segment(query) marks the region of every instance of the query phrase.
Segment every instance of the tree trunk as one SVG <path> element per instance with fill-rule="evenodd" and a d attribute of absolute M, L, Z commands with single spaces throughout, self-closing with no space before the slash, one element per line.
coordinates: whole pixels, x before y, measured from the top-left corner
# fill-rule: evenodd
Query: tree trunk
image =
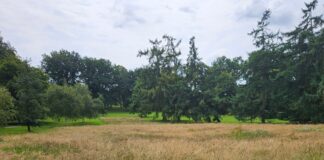
<path fill-rule="evenodd" d="M 209 123 L 211 122 L 211 119 L 208 115 L 206 118 L 205 116 L 205 121 Z"/>
<path fill-rule="evenodd" d="M 162 114 L 162 121 L 167 121 L 167 118 L 165 114 L 163 112 Z"/>
<path fill-rule="evenodd" d="M 193 121 L 197 123 L 199 120 L 198 116 L 194 115 L 193 114 L 192 119 L 195 120 Z"/>
<path fill-rule="evenodd" d="M 124 102 L 122 96 L 120 96 L 120 106 L 122 109 L 122 110 L 126 109 L 124 107 Z"/>
<path fill-rule="evenodd" d="M 219 117 L 217 116 L 216 115 L 215 119 L 217 123 L 220 123 L 221 121 Z"/>
<path fill-rule="evenodd" d="M 181 121 L 180 116 L 176 116 L 175 118 L 176 122 L 180 122 Z"/>
<path fill-rule="evenodd" d="M 265 118 L 263 117 L 261 117 L 261 123 L 265 123 Z"/>
<path fill-rule="evenodd" d="M 31 128 L 30 123 L 27 123 L 27 128 L 28 132 L 31 132 Z"/>
<path fill-rule="evenodd" d="M 159 112 L 155 112 L 155 116 L 153 118 L 154 120 L 159 118 Z"/>
<path fill-rule="evenodd" d="M 265 123 L 265 115 L 266 117 L 265 113 L 267 105 L 267 97 L 268 99 L 266 92 L 263 92 L 262 95 L 262 103 L 260 116 L 261 120 L 261 123 Z"/>

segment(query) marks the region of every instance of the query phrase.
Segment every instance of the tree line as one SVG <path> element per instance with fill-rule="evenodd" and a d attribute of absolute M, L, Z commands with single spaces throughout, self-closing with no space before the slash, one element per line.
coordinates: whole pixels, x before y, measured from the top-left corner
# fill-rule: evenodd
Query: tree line
<path fill-rule="evenodd" d="M 5 125 L 9 123 L 20 124 L 26 125 L 29 132 L 31 126 L 38 125 L 38 121 L 45 118 L 50 117 L 57 120 L 66 119 L 77 119 L 92 118 L 96 117 L 100 114 L 105 114 L 110 106 L 114 105 L 118 105 L 125 108 L 130 104 L 130 100 L 132 85 L 135 80 L 132 72 L 121 66 L 112 64 L 109 60 L 82 57 L 74 51 L 70 52 L 65 50 L 55 51 L 43 55 L 43 59 L 41 64 L 41 68 L 33 67 L 26 60 L 22 60 L 17 54 L 15 50 L 10 44 L 5 42 L 0 37 L 0 125 Z"/>
<path fill-rule="evenodd" d="M 196 121 L 221 122 L 221 115 L 230 114 L 243 121 L 259 118 L 263 124 L 268 119 L 281 119 L 296 123 L 324 123 L 324 32 L 322 15 L 315 15 L 314 11 L 318 2 L 315 0 L 305 4 L 301 21 L 293 30 L 286 32 L 273 31 L 269 28 L 271 11 L 267 9 L 255 28 L 249 33 L 257 50 L 250 52 L 248 57 L 245 61 L 241 57 L 233 58 L 220 57 L 209 66 L 203 63 L 199 57 L 194 36 L 189 43 L 190 50 L 186 62 L 181 63 L 179 46 L 181 42 L 170 36 L 164 36 L 160 39 L 150 41 L 152 47 L 139 52 L 138 56 L 148 58 L 149 65 L 139 70 L 132 94 L 132 103 L 131 108 L 134 112 L 138 112 L 143 116 L 153 112 L 158 117 L 160 112 L 164 120 L 180 121 L 183 115 Z"/>
<path fill-rule="evenodd" d="M 278 119 L 287 120 L 294 123 L 324 123 L 324 32 L 322 15 L 315 15 L 314 11 L 318 2 L 316 0 L 305 4 L 301 21 L 293 30 L 286 32 L 273 31 L 269 28 L 271 12 L 267 9 L 255 28 L 249 33 L 257 50 L 250 52 L 247 59 L 239 57 L 233 58 L 219 57 L 210 65 L 205 64 L 199 56 L 194 36 L 189 40 L 189 53 L 184 62 L 180 57 L 181 53 L 179 48 L 182 41 L 166 34 L 160 39 L 150 40 L 151 48 L 138 51 L 138 57 L 147 57 L 148 65 L 133 70 L 128 70 L 123 66 L 112 64 L 109 60 L 86 57 L 81 57 L 77 52 L 64 50 L 54 51 L 48 54 L 44 54 L 40 68 L 31 66 L 27 61 L 20 58 L 13 47 L 0 38 L 0 123 L 4 125 L 13 122 L 27 125 L 29 130 L 38 120 L 49 117 L 59 120 L 63 118 L 74 119 L 89 117 L 95 117 L 102 113 L 106 113 L 114 104 L 120 106 L 125 110 L 131 111 L 143 117 L 153 113 L 155 118 L 162 117 L 163 121 L 170 121 L 179 122 L 185 116 L 197 122 L 221 122 L 222 115 L 230 114 L 243 121 L 252 120 L 258 118 L 264 123 L 269 119 Z"/>

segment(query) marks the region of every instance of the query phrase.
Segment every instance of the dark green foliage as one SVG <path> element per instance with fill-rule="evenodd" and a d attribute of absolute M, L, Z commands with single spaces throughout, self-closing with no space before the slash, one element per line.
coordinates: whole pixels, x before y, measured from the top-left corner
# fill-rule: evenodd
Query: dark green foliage
<path fill-rule="evenodd" d="M 0 35 L 0 59 L 4 58 L 8 56 L 16 56 L 16 52 L 14 48 L 8 43 L 4 42 L 3 38 Z"/>
<path fill-rule="evenodd" d="M 131 101 L 132 102 L 130 106 L 129 107 L 132 112 L 137 112 L 139 113 L 141 117 L 145 117 L 148 114 L 154 111 L 153 108 L 159 108 L 159 106 L 154 106 L 156 105 L 160 105 L 157 103 L 153 104 L 151 99 L 155 99 L 155 93 L 153 93 L 154 90 L 152 89 L 154 84 L 153 79 L 154 75 L 154 71 L 152 68 L 146 67 L 144 68 L 140 68 L 135 71 L 137 79 L 136 79 L 134 87 L 132 92 Z"/>
<path fill-rule="evenodd" d="M 190 91 L 188 87 L 186 86 L 186 82 L 183 77 L 181 77 L 178 75 L 174 73 L 167 74 L 163 73 L 160 78 L 159 81 L 159 88 L 162 95 L 158 98 L 163 98 L 164 105 L 162 109 L 162 114 L 165 120 L 166 119 L 171 119 L 171 120 L 176 122 L 180 121 L 181 116 L 186 114 L 187 109 L 189 104 L 189 99 L 188 94 Z"/>
<path fill-rule="evenodd" d="M 243 92 L 237 100 L 238 106 L 234 112 L 239 113 L 238 118 L 242 119 L 260 117 L 264 124 L 266 119 L 273 118 L 276 111 L 275 106 L 272 102 L 274 100 L 273 96 L 276 83 L 275 80 L 279 70 L 278 67 L 279 59 L 276 50 L 276 42 L 279 38 L 277 33 L 273 33 L 269 31 L 268 27 L 269 23 L 268 20 L 270 16 L 270 11 L 268 10 L 264 12 L 262 19 L 258 23 L 257 28 L 252 31 L 249 35 L 253 36 L 255 46 L 260 49 L 251 53 L 245 65 L 244 76 L 246 83 L 242 90 Z M 240 100 L 244 100 L 245 105 L 240 104 Z M 248 110 L 247 114 L 243 113 Z"/>
<path fill-rule="evenodd" d="M 13 120 L 16 114 L 16 109 L 14 105 L 13 98 L 10 94 L 6 88 L 2 87 L 0 87 L 0 126 L 5 125 L 9 122 L 7 121 Z"/>
<path fill-rule="evenodd" d="M 165 49 L 162 45 L 162 41 L 157 40 L 149 42 L 152 44 L 152 48 L 139 52 L 138 56 L 148 56 L 149 65 L 147 67 L 137 70 L 137 76 L 132 96 L 132 105 L 133 111 L 139 111 L 141 116 L 146 116 L 146 114 L 155 111 L 157 116 L 159 112 L 161 112 L 164 105 L 162 94 L 160 87 L 158 87 L 158 82 L 161 75 L 163 63 L 165 55 Z M 138 93 L 140 95 L 135 95 L 134 93 Z"/>
<path fill-rule="evenodd" d="M 86 110 L 90 111 L 89 112 L 85 114 L 85 117 L 91 118 L 92 117 L 97 117 L 99 114 L 104 113 L 105 113 L 105 111 L 104 98 L 101 96 L 97 97 L 99 98 L 94 98 L 92 99 L 92 103 L 91 107 L 87 108 Z"/>
<path fill-rule="evenodd" d="M 286 48 L 286 66 L 288 66 L 285 72 L 285 76 L 291 78 L 289 85 L 285 91 L 290 93 L 288 98 L 292 100 L 283 111 L 289 120 L 302 123 L 311 122 L 324 122 L 323 87 L 324 52 L 323 48 L 324 44 L 324 32 L 323 25 L 324 21 L 321 16 L 314 16 L 313 12 L 317 4 L 317 0 L 315 0 L 307 4 L 306 3 L 306 8 L 302 10 L 303 12 L 302 22 L 292 31 L 285 34 L 288 40 L 284 45 Z"/>
<path fill-rule="evenodd" d="M 5 57 L 0 59 L 0 85 L 6 86 L 10 80 L 14 78 L 16 76 L 22 71 L 23 73 L 27 66 L 25 62 L 21 61 L 19 58 L 14 55 L 9 55 Z"/>
<path fill-rule="evenodd" d="M 236 118 L 242 121 L 246 121 L 250 120 L 251 121 L 258 117 L 259 109 L 259 103 L 260 103 L 258 98 L 254 92 L 251 92 L 251 90 L 247 89 L 247 86 L 239 86 L 237 90 L 237 93 L 233 100 L 234 100 L 235 105 L 231 113 L 235 115 Z"/>
<path fill-rule="evenodd" d="M 78 81 L 79 83 L 79 78 L 81 67 L 81 58 L 79 54 L 75 52 L 74 51 L 70 52 L 66 50 L 62 50 L 58 51 L 54 51 L 50 53 L 50 55 L 43 54 L 42 66 L 43 70 L 50 76 L 51 80 L 57 84 L 61 85 L 66 84 L 72 85 L 77 83 Z"/>
<path fill-rule="evenodd" d="M 80 113 L 80 118 L 85 118 L 83 117 L 89 118 L 93 118 L 98 116 L 100 111 L 102 111 L 104 108 L 104 104 L 102 100 L 102 98 L 98 98 L 94 99 L 92 98 L 91 93 L 86 85 L 78 84 L 74 86 L 73 87 L 75 93 L 74 97 L 81 102 L 81 105 L 79 107 L 81 108 Z"/>
<path fill-rule="evenodd" d="M 85 118 L 92 118 L 98 116 L 99 113 L 103 111 L 104 107 L 103 103 L 102 98 L 97 98 L 93 99 L 86 85 L 77 84 L 73 86 L 67 86 L 51 85 L 48 90 L 46 96 L 46 103 L 50 111 L 48 115 L 56 119 L 60 120 L 60 118 L 75 119 L 87 117 Z"/>
<path fill-rule="evenodd" d="M 214 61 L 212 65 L 209 69 L 207 73 L 206 78 L 203 84 L 203 89 L 204 93 L 203 104 L 207 106 L 206 112 L 213 116 L 213 120 L 220 122 L 221 115 L 228 114 L 231 110 L 234 104 L 233 98 L 236 96 L 237 88 L 237 84 L 241 77 L 241 69 L 243 61 L 240 57 L 231 59 L 225 57 L 221 57 Z"/>
<path fill-rule="evenodd" d="M 52 117 L 55 119 L 59 119 L 63 117 L 66 118 L 72 119 L 76 119 L 80 117 L 82 104 L 80 99 L 76 96 L 78 94 L 74 88 L 73 87 L 65 86 L 51 85 L 47 91 L 46 98 L 46 103 L 50 111 L 48 115 Z"/>
<path fill-rule="evenodd" d="M 135 78 L 131 71 L 128 70 L 121 66 L 111 64 L 110 60 L 91 58 L 87 57 L 81 58 L 77 52 L 71 52 L 64 50 L 50 52 L 50 55 L 43 55 L 42 67 L 46 73 L 50 76 L 52 82 L 61 85 L 73 85 L 79 82 L 82 82 L 88 85 L 90 90 L 94 97 L 98 97 L 101 95 L 104 99 L 105 106 L 108 107 L 117 104 L 123 107 L 127 107 L 130 102 L 131 91 L 134 85 Z"/>
<path fill-rule="evenodd" d="M 133 102 L 132 106 L 134 110 L 141 112 L 142 117 L 151 112 L 156 112 L 157 117 L 159 112 L 162 112 L 163 121 L 164 120 L 170 119 L 174 121 L 180 121 L 180 118 L 185 112 L 186 101 L 188 101 L 185 95 L 187 87 L 184 80 L 184 72 L 179 57 L 182 53 L 177 49 L 181 42 L 170 36 L 164 35 L 162 41 L 157 40 L 149 42 L 152 44 L 152 48 L 139 52 L 138 56 L 147 56 L 149 61 L 149 65 L 145 68 L 139 71 L 138 70 L 138 75 L 133 92 L 132 97 Z M 135 93 L 140 94 L 135 96 Z"/>
<path fill-rule="evenodd" d="M 257 117 L 261 117 L 263 123 L 267 118 L 276 118 L 287 119 L 293 122 L 304 123 L 314 122 L 312 123 L 324 122 L 323 114 L 324 109 L 323 102 L 323 69 L 324 64 L 323 49 L 324 43 L 322 26 L 324 22 L 321 15 L 315 17 L 313 12 L 316 7 L 317 0 L 305 4 L 306 8 L 302 10 L 304 15 L 301 22 L 293 31 L 283 34 L 283 42 L 278 33 L 272 33 L 267 28 L 269 24 L 268 19 L 270 15 L 270 11 L 266 11 L 258 25 L 257 29 L 250 33 L 254 38 L 254 44 L 260 49 L 251 53 L 244 68 L 244 77 L 246 84 L 240 88 L 240 92 L 236 98 L 237 105 L 232 112 L 239 118 L 244 120 L 253 119 Z"/>
<path fill-rule="evenodd" d="M 99 97 L 99 95 L 102 95 L 104 99 L 104 102 L 106 106 L 112 105 L 114 103 L 114 99 L 112 95 L 113 94 L 112 90 L 116 87 L 117 80 L 116 79 L 116 74 L 113 66 L 109 60 L 90 58 L 86 57 L 82 59 L 81 77 L 80 75 L 80 77 L 83 82 L 88 85 L 89 89 L 92 93 L 94 97 Z"/>
<path fill-rule="evenodd" d="M 47 75 L 43 73 L 40 69 L 30 67 L 26 69 L 26 71 L 21 73 L 13 79 L 10 83 L 10 87 L 16 91 L 15 96 L 16 94 L 16 102 L 15 104 L 17 108 L 17 120 L 28 126 L 28 131 L 30 131 L 30 126 L 36 124 L 38 119 L 44 118 L 46 113 L 47 109 L 44 104 L 44 94 L 48 86 L 48 79 Z"/>
<path fill-rule="evenodd" d="M 143 68 L 138 71 L 137 81 L 132 94 L 133 110 L 139 112 L 144 116 L 149 113 L 156 112 L 156 116 L 161 111 L 163 120 L 180 121 L 180 116 L 186 116 L 196 121 L 204 120 L 209 122 L 214 121 L 220 121 L 221 114 L 226 114 L 232 106 L 232 99 L 235 95 L 236 91 L 236 82 L 240 77 L 240 69 L 242 61 L 239 57 L 232 60 L 224 57 L 215 62 L 213 67 L 209 67 L 202 62 L 198 55 L 197 49 L 195 45 L 194 36 L 190 41 L 190 51 L 185 65 L 181 65 L 179 57 L 180 53 L 177 49 L 181 41 L 176 42 L 174 38 L 168 36 L 164 36 L 164 41 L 156 40 L 152 42 L 152 48 L 139 53 L 140 56 L 148 56 L 149 64 L 146 68 Z"/>
<path fill-rule="evenodd" d="M 244 61 L 240 58 L 229 59 L 225 57 L 218 58 L 210 67 L 200 61 L 194 39 L 190 39 L 190 49 L 186 64 L 182 65 L 178 57 L 181 53 L 177 51 L 180 41 L 176 43 L 175 39 L 167 36 L 162 41 L 156 40 L 151 42 L 153 48 L 139 52 L 139 56 L 147 56 L 150 64 L 144 69 L 146 74 L 139 74 L 133 93 L 133 106 L 145 114 L 152 112 L 162 112 L 163 119 L 173 118 L 182 115 L 189 117 L 196 121 L 204 120 L 209 122 L 213 120 L 220 121 L 223 114 L 233 114 L 241 120 L 252 120 L 259 117 L 264 124 L 266 119 L 279 118 L 302 123 L 311 122 L 323 122 L 324 105 L 323 107 L 324 63 L 323 49 L 324 43 L 324 31 L 322 27 L 324 22 L 321 15 L 315 17 L 312 11 L 316 8 L 317 0 L 305 4 L 306 8 L 302 10 L 304 14 L 302 21 L 293 31 L 283 34 L 269 30 L 270 11 L 266 10 L 256 28 L 250 34 L 253 38 L 253 42 L 257 49 L 249 54 L 248 60 Z"/>
<path fill-rule="evenodd" d="M 209 119 L 209 115 L 213 113 L 207 109 L 210 107 L 204 98 L 206 98 L 203 88 L 204 83 L 207 72 L 208 66 L 204 64 L 198 56 L 198 49 L 196 48 L 195 41 L 195 37 L 192 37 L 189 42 L 190 48 L 189 53 L 185 67 L 185 74 L 186 88 L 188 102 L 185 114 L 190 117 L 195 121 L 199 121 L 202 119 L 200 118 L 205 118 Z"/>
<path fill-rule="evenodd" d="M 118 65 L 115 65 L 114 68 L 114 78 L 115 84 L 112 90 L 111 91 L 112 94 L 110 95 L 112 96 L 114 100 L 114 104 L 116 104 L 123 108 L 124 109 L 128 108 L 129 104 L 132 102 L 130 102 L 133 86 L 134 88 L 135 82 L 135 76 L 133 72 L 128 70 L 122 66 Z"/>
<path fill-rule="evenodd" d="M 27 64 L 21 60 L 20 59 L 16 54 L 16 52 L 14 48 L 10 46 L 10 44 L 3 42 L 3 39 L 0 35 L 0 85 L 5 86 L 6 86 L 9 81 L 14 77 L 18 75 L 18 73 L 23 71 L 27 66 Z"/>

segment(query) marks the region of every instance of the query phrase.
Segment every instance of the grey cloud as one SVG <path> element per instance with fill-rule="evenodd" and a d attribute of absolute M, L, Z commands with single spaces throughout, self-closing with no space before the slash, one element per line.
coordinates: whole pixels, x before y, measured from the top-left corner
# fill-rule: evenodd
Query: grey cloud
<path fill-rule="evenodd" d="M 192 14 L 196 12 L 192 9 L 193 8 L 188 7 L 183 7 L 179 8 L 180 11 L 185 13 L 189 13 Z"/>
<path fill-rule="evenodd" d="M 114 27 L 119 28 L 133 27 L 131 26 L 134 24 L 144 24 L 147 22 L 142 18 L 134 16 L 125 16 L 125 18 L 123 18 L 123 19 L 119 21 L 114 24 Z"/>
<path fill-rule="evenodd" d="M 117 22 L 115 22 L 114 27 L 120 28 L 131 27 L 135 24 L 141 25 L 139 24 L 145 24 L 146 22 L 146 20 L 142 17 L 137 14 L 137 11 L 141 10 L 142 8 L 138 6 L 132 4 L 118 3 L 120 4 L 115 4 L 114 9 L 115 7 L 115 11 L 119 12 L 121 16 L 120 19 L 117 20 Z"/>
<path fill-rule="evenodd" d="M 165 8 L 168 10 L 172 10 L 172 9 L 169 5 L 165 5 Z"/>
<path fill-rule="evenodd" d="M 292 25 L 293 21 L 293 16 L 294 18 L 293 14 L 289 13 L 291 12 L 285 12 L 287 13 L 282 13 L 279 15 L 277 14 L 273 14 L 270 20 L 270 23 L 275 25 L 282 26 Z"/>
<path fill-rule="evenodd" d="M 236 13 L 238 19 L 240 20 L 253 19 L 261 17 L 262 13 L 267 9 L 268 9 L 266 5 L 267 5 L 267 1 L 265 0 L 252 0 L 246 7 L 242 8 L 239 9 Z"/>
<path fill-rule="evenodd" d="M 297 15 L 302 12 L 300 10 L 304 3 L 303 0 L 294 0 L 294 2 L 290 1 L 289 2 L 282 0 L 253 0 L 246 6 L 241 8 L 236 12 L 236 16 L 239 21 L 248 21 L 246 20 L 254 21 L 259 20 L 262 16 L 262 15 L 265 10 L 270 9 L 272 13 L 270 19 L 271 24 L 280 27 L 282 26 L 285 27 L 293 24 L 296 19 Z"/>

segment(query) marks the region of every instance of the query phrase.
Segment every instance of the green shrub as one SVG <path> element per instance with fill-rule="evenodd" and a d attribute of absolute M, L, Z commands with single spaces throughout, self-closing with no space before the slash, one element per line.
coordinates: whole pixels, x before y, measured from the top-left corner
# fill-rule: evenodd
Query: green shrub
<path fill-rule="evenodd" d="M 104 104 L 100 98 L 93 99 L 89 90 L 86 85 L 77 84 L 73 86 L 67 86 L 51 85 L 47 92 L 47 105 L 50 110 L 50 114 L 49 115 L 55 119 L 66 118 L 70 119 L 87 118 L 92 118 L 97 116 L 104 107 Z"/>
<path fill-rule="evenodd" d="M 7 124 L 7 122 L 15 116 L 16 112 L 13 102 L 13 98 L 6 88 L 2 87 L 0 87 L 0 126 L 3 125 Z"/>

